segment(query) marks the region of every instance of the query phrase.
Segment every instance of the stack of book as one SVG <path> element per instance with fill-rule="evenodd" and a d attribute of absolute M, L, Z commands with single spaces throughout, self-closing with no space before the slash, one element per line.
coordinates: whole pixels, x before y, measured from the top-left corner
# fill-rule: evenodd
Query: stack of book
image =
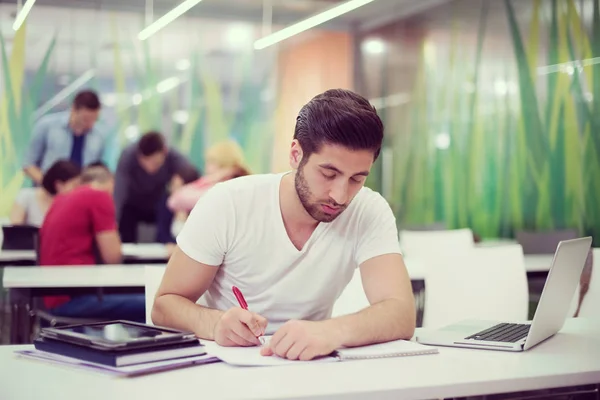
<path fill-rule="evenodd" d="M 120 320 L 100 323 L 75 325 L 56 328 L 43 328 L 34 342 L 35 350 L 27 350 L 17 351 L 21 356 L 63 364 L 82 367 L 112 374 L 129 376 L 149 373 L 187 366 L 215 362 L 220 360 L 207 354 L 203 345 L 192 333 Z"/>

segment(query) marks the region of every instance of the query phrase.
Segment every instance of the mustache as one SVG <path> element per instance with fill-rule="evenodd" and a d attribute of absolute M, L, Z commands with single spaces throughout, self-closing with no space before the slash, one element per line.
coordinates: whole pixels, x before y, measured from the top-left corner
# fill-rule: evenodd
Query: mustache
<path fill-rule="evenodd" d="M 335 202 L 328 201 L 330 202 L 324 202 L 323 204 L 330 207 L 335 208 L 344 208 L 348 205 L 344 204 L 340 204 Z"/>

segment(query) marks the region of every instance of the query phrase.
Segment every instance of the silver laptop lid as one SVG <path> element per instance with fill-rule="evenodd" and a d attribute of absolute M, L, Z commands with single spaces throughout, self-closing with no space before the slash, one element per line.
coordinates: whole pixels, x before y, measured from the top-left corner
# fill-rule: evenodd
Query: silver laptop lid
<path fill-rule="evenodd" d="M 565 321 L 583 269 L 592 241 L 592 237 L 586 237 L 562 241 L 558 244 L 549 273 L 524 346 L 527 349 L 555 334 L 561 329 Z"/>

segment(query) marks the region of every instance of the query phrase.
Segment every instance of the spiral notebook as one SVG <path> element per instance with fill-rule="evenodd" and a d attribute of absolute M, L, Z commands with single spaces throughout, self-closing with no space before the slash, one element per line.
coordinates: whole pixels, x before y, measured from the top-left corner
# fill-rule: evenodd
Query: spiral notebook
<path fill-rule="evenodd" d="M 207 353 L 223 361 L 228 364 L 239 366 L 267 366 L 296 365 L 300 363 L 331 362 L 380 358 L 412 356 L 439 353 L 437 348 L 420 344 L 420 343 L 402 340 L 398 340 L 384 343 L 352 348 L 346 348 L 340 349 L 330 355 L 309 361 L 297 361 L 289 360 L 275 356 L 261 356 L 259 347 L 223 347 L 218 345 L 213 342 L 203 341 Z M 271 337 L 266 337 L 267 342 Z"/>
<path fill-rule="evenodd" d="M 339 349 L 334 355 L 337 358 L 342 361 L 347 360 L 354 360 L 378 358 L 397 357 L 432 354 L 438 353 L 437 347 L 426 346 L 416 342 L 401 340 L 397 340 L 389 342 L 360 347 Z"/>

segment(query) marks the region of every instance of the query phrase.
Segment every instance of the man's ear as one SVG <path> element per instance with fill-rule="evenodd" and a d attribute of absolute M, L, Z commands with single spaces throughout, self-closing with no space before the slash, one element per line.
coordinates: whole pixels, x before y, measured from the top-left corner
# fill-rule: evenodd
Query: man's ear
<path fill-rule="evenodd" d="M 290 152 L 290 166 L 294 169 L 298 169 L 299 166 L 302 160 L 303 154 L 302 148 L 297 139 L 294 139 L 292 142 Z"/>

